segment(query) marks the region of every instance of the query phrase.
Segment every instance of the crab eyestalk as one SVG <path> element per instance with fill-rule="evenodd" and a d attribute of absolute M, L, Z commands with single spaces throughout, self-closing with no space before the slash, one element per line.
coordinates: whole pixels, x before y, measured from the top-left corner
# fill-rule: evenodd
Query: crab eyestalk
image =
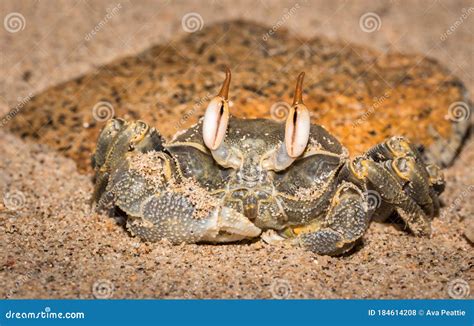
<path fill-rule="evenodd" d="M 224 167 L 236 167 L 240 166 L 241 160 L 224 141 L 228 126 L 229 118 L 228 97 L 231 78 L 231 71 L 226 66 L 226 77 L 220 91 L 216 97 L 212 99 L 207 108 L 203 121 L 202 131 L 204 144 L 211 152 L 212 155 L 218 164 Z"/>
<path fill-rule="evenodd" d="M 212 151 L 217 149 L 222 143 L 225 137 L 229 119 L 228 98 L 231 75 L 229 68 L 226 68 L 226 78 L 220 91 L 216 97 L 211 100 L 206 110 L 203 122 L 203 139 L 206 146 Z"/>
<path fill-rule="evenodd" d="M 308 143 L 310 130 L 310 117 L 309 112 L 302 99 L 302 85 L 305 73 L 303 72 L 298 76 L 293 103 L 286 121 L 285 130 L 285 144 L 288 156 L 295 158 L 301 155 L 304 151 Z"/>
<path fill-rule="evenodd" d="M 305 73 L 303 71 L 298 77 L 294 97 L 293 104 L 291 108 L 285 124 L 285 138 L 283 143 L 277 150 L 277 151 L 264 160 L 263 164 L 265 168 L 280 171 L 285 169 L 293 163 L 295 159 L 302 155 L 306 147 L 309 140 L 310 128 L 311 125 L 309 112 L 302 99 L 302 86 Z"/>

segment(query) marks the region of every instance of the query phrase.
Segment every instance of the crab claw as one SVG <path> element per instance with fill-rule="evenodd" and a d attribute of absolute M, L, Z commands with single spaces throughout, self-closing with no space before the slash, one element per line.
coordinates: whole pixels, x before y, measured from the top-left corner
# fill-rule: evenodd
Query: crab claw
<path fill-rule="evenodd" d="M 288 155 L 293 158 L 300 156 L 304 151 L 308 143 L 310 131 L 310 116 L 307 107 L 303 104 L 302 97 L 302 85 L 304 77 L 304 71 L 298 77 L 293 103 L 286 121 L 285 132 L 285 144 Z"/>
<path fill-rule="evenodd" d="M 207 224 L 208 228 L 201 241 L 218 242 L 229 242 L 242 240 L 248 238 L 253 238 L 259 236 L 262 230 L 256 226 L 246 217 L 233 209 L 226 207 L 221 207 L 220 209 L 213 212 L 210 219 Z"/>
<path fill-rule="evenodd" d="M 222 87 L 218 95 L 212 99 L 207 108 L 206 111 L 203 122 L 203 139 L 206 146 L 211 150 L 215 150 L 220 146 L 225 136 L 229 120 L 228 97 L 229 89 L 231 78 L 231 71 L 226 66 L 226 77 Z"/>

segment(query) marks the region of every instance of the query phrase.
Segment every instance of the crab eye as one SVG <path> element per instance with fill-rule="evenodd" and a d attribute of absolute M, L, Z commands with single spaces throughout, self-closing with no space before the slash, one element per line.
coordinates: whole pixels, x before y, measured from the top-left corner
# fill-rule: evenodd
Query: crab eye
<path fill-rule="evenodd" d="M 301 73 L 298 78 L 293 104 L 291 108 L 286 122 L 285 131 L 285 144 L 288 155 L 293 158 L 300 156 L 304 151 L 308 143 L 310 130 L 310 116 L 307 108 L 302 101 L 302 84 L 305 73 Z"/>
<path fill-rule="evenodd" d="M 227 102 L 223 97 L 217 97 L 212 100 L 208 106 L 204 117 L 203 124 L 203 139 L 205 144 L 209 149 L 213 150 L 217 149 L 224 139 L 227 128 L 229 117 L 229 112 Z"/>
<path fill-rule="evenodd" d="M 206 146 L 211 150 L 216 150 L 221 144 L 225 136 L 228 124 L 229 116 L 228 102 L 228 97 L 231 75 L 229 68 L 226 68 L 226 77 L 219 93 L 209 104 L 206 111 L 203 122 L 203 139 Z"/>
<path fill-rule="evenodd" d="M 291 108 L 289 116 L 286 122 L 285 135 L 285 143 L 288 155 L 294 158 L 300 156 L 304 151 L 307 145 L 309 139 L 310 127 L 310 118 L 308 110 L 305 107 L 298 106 Z"/>

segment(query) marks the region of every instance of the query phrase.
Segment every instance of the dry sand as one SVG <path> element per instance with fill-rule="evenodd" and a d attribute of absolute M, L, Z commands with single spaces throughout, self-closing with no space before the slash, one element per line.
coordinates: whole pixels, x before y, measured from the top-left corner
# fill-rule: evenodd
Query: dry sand
<path fill-rule="evenodd" d="M 2 207 L 0 211 L 0 241 L 2 245 L 0 256 L 0 296 L 15 298 L 86 298 L 108 296 L 115 298 L 263 298 L 279 297 L 304 298 L 448 298 L 448 283 L 459 278 L 474 286 L 474 259 L 472 246 L 463 235 L 466 219 L 472 216 L 474 171 L 467 166 L 474 158 L 474 142 L 470 141 L 453 167 L 446 171 L 447 189 L 442 198 L 445 204 L 443 216 L 433 221 L 434 231 L 431 239 L 414 237 L 390 224 L 373 223 L 361 243 L 352 254 L 340 258 L 322 257 L 298 248 L 268 245 L 260 241 L 252 243 L 224 245 L 187 245 L 173 246 L 165 242 L 149 244 L 132 237 L 110 218 L 92 213 L 88 204 L 92 190 L 91 177 L 78 174 L 74 162 L 40 145 L 27 143 L 9 134 L 1 133 L 0 187 L 8 208 Z"/>

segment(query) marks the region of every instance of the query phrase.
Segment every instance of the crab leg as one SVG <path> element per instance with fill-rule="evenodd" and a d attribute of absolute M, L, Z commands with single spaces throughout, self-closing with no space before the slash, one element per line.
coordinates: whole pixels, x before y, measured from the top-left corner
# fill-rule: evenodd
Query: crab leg
<path fill-rule="evenodd" d="M 377 162 L 383 162 L 389 160 L 393 160 L 400 157 L 413 157 L 416 168 L 415 170 L 424 178 L 429 185 L 434 187 L 436 192 L 438 195 L 442 193 L 444 189 L 444 182 L 442 174 L 437 166 L 433 164 L 425 164 L 422 157 L 419 152 L 406 138 L 400 136 L 396 136 L 388 139 L 384 142 L 375 146 L 368 150 L 365 156 L 370 158 Z"/>
<path fill-rule="evenodd" d="M 439 200 L 430 186 L 426 171 L 422 171 L 415 161 L 413 157 L 408 156 L 406 157 L 400 157 L 386 163 L 387 169 L 403 186 L 407 195 L 414 199 L 417 204 L 422 208 L 426 215 L 432 218 L 435 217 L 436 207 L 439 207 Z"/>
<path fill-rule="evenodd" d="M 330 255 L 334 255 L 343 253 L 351 249 L 359 238 L 363 235 L 367 228 L 369 223 L 369 216 L 367 207 L 362 193 L 354 184 L 347 182 L 343 182 L 339 187 L 332 201 L 331 206 L 322 228 L 314 232 L 304 232 L 300 233 L 297 239 L 301 244 L 310 250 L 319 254 Z"/>
<path fill-rule="evenodd" d="M 369 189 L 373 189 L 384 202 L 392 206 L 406 223 L 412 232 L 416 235 L 430 235 L 431 231 L 430 221 L 428 217 L 416 202 L 406 193 L 397 179 L 384 165 L 362 157 L 358 157 L 350 163 L 350 169 L 357 178 L 364 181 Z M 390 164 L 391 160 L 386 163 Z"/>
<path fill-rule="evenodd" d="M 384 142 L 375 146 L 368 151 L 366 155 L 377 162 L 384 163 L 387 169 L 400 183 L 406 192 L 423 210 L 427 216 L 434 217 L 439 215 L 439 201 L 438 196 L 444 189 L 444 181 L 442 175 L 437 167 L 433 165 L 425 165 L 421 156 L 416 148 L 404 137 L 397 136 L 388 139 Z"/>

